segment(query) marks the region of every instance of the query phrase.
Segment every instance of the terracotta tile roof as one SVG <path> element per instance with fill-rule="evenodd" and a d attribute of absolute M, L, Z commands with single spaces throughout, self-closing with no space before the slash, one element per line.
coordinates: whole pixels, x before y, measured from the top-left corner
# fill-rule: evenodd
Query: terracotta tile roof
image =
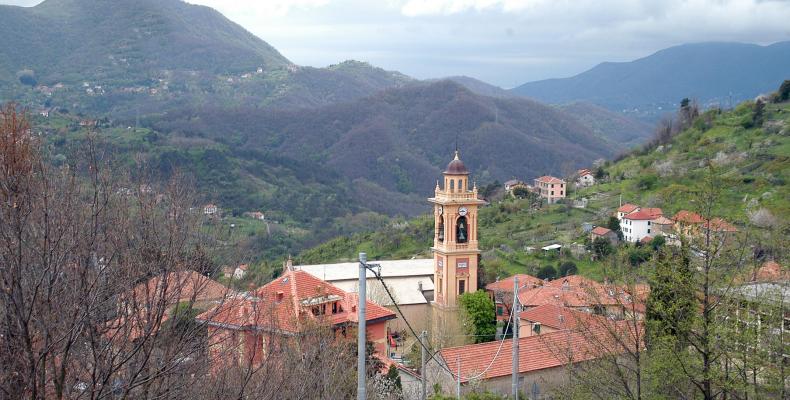
<path fill-rule="evenodd" d="M 486 290 L 491 291 L 497 291 L 501 292 L 512 293 L 514 282 L 514 277 L 518 276 L 519 285 L 522 289 L 520 291 L 526 290 L 532 287 L 542 286 L 545 283 L 541 279 L 525 274 L 517 274 L 506 278 L 486 285 Z"/>
<path fill-rule="evenodd" d="M 219 300 L 232 293 L 230 289 L 192 270 L 184 270 L 154 277 L 145 282 L 138 285 L 120 299 L 127 302 L 135 301 L 139 304 L 164 301 L 168 304 L 175 304 L 181 301 L 206 301 Z"/>
<path fill-rule="evenodd" d="M 246 296 L 230 300 L 198 316 L 197 319 L 220 325 L 232 329 L 254 328 L 292 333 L 299 333 L 304 324 L 313 321 L 327 321 L 334 325 L 359 321 L 356 307 L 358 296 L 354 293 L 348 293 L 333 285 L 319 279 L 304 271 L 297 270 L 287 272 L 282 276 Z M 366 306 L 366 321 L 394 319 L 395 313 L 368 300 Z M 333 303 L 337 303 L 339 307 L 336 312 L 332 312 Z M 313 314 L 314 306 L 320 311 L 318 317 Z"/>
<path fill-rule="evenodd" d="M 650 243 L 653 239 L 653 237 L 651 236 L 645 236 L 640 239 L 640 242 L 645 244 Z"/>
<path fill-rule="evenodd" d="M 551 176 L 543 176 L 536 179 L 536 180 L 543 183 L 552 184 L 561 184 L 566 182 L 564 180 Z"/>
<path fill-rule="evenodd" d="M 662 225 L 672 225 L 674 222 L 670 219 L 663 216 L 660 216 L 652 221 L 653 224 Z"/>
<path fill-rule="evenodd" d="M 639 206 L 634 204 L 628 203 L 621 205 L 617 210 L 617 212 L 628 213 L 630 213 L 640 208 Z"/>
<path fill-rule="evenodd" d="M 592 175 L 592 172 L 588 169 L 581 169 L 577 171 L 577 173 L 580 177 L 583 176 L 588 175 Z"/>
<path fill-rule="evenodd" d="M 761 267 L 754 271 L 751 277 L 751 281 L 756 282 L 773 282 L 782 281 L 790 279 L 790 272 L 775 261 L 766 261 Z"/>
<path fill-rule="evenodd" d="M 544 286 L 524 291 L 519 294 L 519 301 L 525 307 L 535 307 L 547 304 L 558 306 L 578 308 L 591 308 L 597 306 L 621 306 L 628 310 L 632 307 L 633 299 L 623 288 L 612 285 L 605 285 L 579 275 L 572 275 L 567 277 L 548 282 Z M 637 312 L 643 312 L 642 307 L 637 305 Z"/>
<path fill-rule="evenodd" d="M 714 218 L 704 225 L 707 229 L 709 227 L 711 231 L 718 232 L 738 232 L 737 228 L 728 222 L 720 218 Z"/>
<path fill-rule="evenodd" d="M 544 304 L 519 313 L 520 318 L 533 322 L 537 322 L 544 326 L 547 326 L 558 330 L 567 329 L 575 330 L 579 324 L 588 324 L 590 320 L 596 317 L 591 314 L 573 309 L 552 304 Z"/>
<path fill-rule="evenodd" d="M 656 217 L 653 215 L 648 213 L 641 210 L 639 211 L 632 212 L 627 214 L 622 217 L 623 219 L 636 220 L 645 220 L 649 221 L 654 219 Z"/>
<path fill-rule="evenodd" d="M 704 223 L 705 219 L 700 215 L 690 211 L 685 210 L 681 210 L 674 215 L 672 219 L 677 222 L 688 224 L 695 224 Z"/>
<path fill-rule="evenodd" d="M 661 217 L 663 214 L 663 212 L 661 208 L 641 208 L 640 211 L 652 216 L 654 219 L 657 218 Z"/>
<path fill-rule="evenodd" d="M 607 235 L 609 232 L 613 232 L 609 229 L 604 227 L 597 226 L 599 227 L 596 227 L 591 231 L 593 235 L 603 236 Z"/>
<path fill-rule="evenodd" d="M 597 358 L 611 349 L 605 349 L 590 340 L 590 336 L 581 333 L 568 330 L 564 330 L 544 334 L 519 338 L 519 372 L 524 373 L 551 368 L 564 366 L 571 362 L 576 363 Z M 466 382 L 482 373 L 490 365 L 487 371 L 477 379 L 488 379 L 510 375 L 512 371 L 512 340 L 504 340 L 498 353 L 500 341 L 446 348 L 439 351 L 442 360 L 455 374 L 460 363 L 461 377 L 461 382 Z"/>

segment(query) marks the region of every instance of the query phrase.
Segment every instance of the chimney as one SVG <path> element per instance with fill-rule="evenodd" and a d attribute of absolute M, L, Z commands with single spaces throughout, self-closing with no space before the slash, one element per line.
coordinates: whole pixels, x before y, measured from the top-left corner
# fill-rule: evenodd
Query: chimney
<path fill-rule="evenodd" d="M 284 272 L 290 271 L 294 271 L 293 262 L 291 255 L 289 254 L 287 259 L 283 264 L 283 268 Z"/>
<path fill-rule="evenodd" d="M 423 292 L 423 283 L 420 281 L 418 281 L 418 291 Z"/>
<path fill-rule="evenodd" d="M 278 303 L 282 302 L 282 301 L 284 297 L 284 292 L 280 291 L 279 290 L 276 294 L 276 302 Z"/>

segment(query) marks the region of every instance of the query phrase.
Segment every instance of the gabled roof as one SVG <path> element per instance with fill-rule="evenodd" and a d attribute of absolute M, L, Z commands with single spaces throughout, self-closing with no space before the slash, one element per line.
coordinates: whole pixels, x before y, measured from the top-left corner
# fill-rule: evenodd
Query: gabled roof
<path fill-rule="evenodd" d="M 158 303 L 162 300 L 167 304 L 175 304 L 181 301 L 206 301 L 219 300 L 232 293 L 230 289 L 192 270 L 183 270 L 154 277 L 145 282 L 135 286 L 133 290 L 121 299 L 125 301 L 135 301 L 139 304 Z M 128 296 L 134 296 L 133 300 Z"/>
<path fill-rule="evenodd" d="M 638 210 L 652 216 L 653 218 L 657 218 L 663 216 L 663 212 L 661 208 L 650 208 L 646 207 Z"/>
<path fill-rule="evenodd" d="M 640 208 L 639 206 L 634 204 L 627 203 L 620 206 L 617 210 L 617 212 L 628 213 L 634 212 Z"/>
<path fill-rule="evenodd" d="M 543 183 L 554 184 L 561 184 L 565 183 L 565 181 L 561 179 L 551 176 L 544 176 L 540 177 L 535 179 L 535 180 Z"/>
<path fill-rule="evenodd" d="M 652 220 L 656 217 L 655 216 L 644 211 L 641 210 L 639 211 L 632 212 L 627 214 L 622 217 L 623 219 L 636 220 L 643 220 L 648 221 Z"/>
<path fill-rule="evenodd" d="M 736 227 L 728 222 L 720 218 L 714 218 L 704 225 L 706 229 L 709 227 L 711 231 L 718 232 L 736 232 L 738 231 Z"/>
<path fill-rule="evenodd" d="M 519 339 L 519 372 L 524 373 L 562 366 L 573 363 L 595 359 L 610 351 L 617 346 L 609 346 L 605 349 L 600 346 L 600 342 L 607 340 L 602 333 L 594 334 L 599 340 L 589 340 L 593 336 L 567 330 L 562 330 L 544 334 L 525 337 Z M 461 382 L 469 382 L 470 378 L 487 379 L 510 375 L 512 371 L 512 345 L 513 341 L 508 339 L 503 342 L 498 341 L 447 348 L 440 350 L 439 354 L 446 365 L 450 367 L 455 375 L 457 364 L 460 368 Z"/>
<path fill-rule="evenodd" d="M 705 222 L 704 218 L 698 214 L 690 211 L 685 210 L 681 210 L 674 215 L 672 219 L 677 222 L 688 224 L 699 224 Z"/>
<path fill-rule="evenodd" d="M 651 236 L 645 236 L 640 239 L 640 241 L 641 243 L 646 244 L 650 243 L 653 239 L 653 237 Z"/>
<path fill-rule="evenodd" d="M 508 293 L 513 293 L 514 278 L 518 276 L 518 280 L 520 291 L 543 285 L 543 280 L 526 274 L 517 274 L 506 278 L 486 285 L 486 290 L 491 291 L 496 291 Z"/>
<path fill-rule="evenodd" d="M 577 171 L 577 173 L 580 177 L 583 176 L 588 175 L 592 175 L 592 172 L 588 169 L 581 169 Z"/>
<path fill-rule="evenodd" d="M 591 230 L 592 234 L 600 236 L 604 236 L 611 232 L 613 232 L 609 229 L 604 227 L 598 226 Z"/>
<path fill-rule="evenodd" d="M 660 216 L 652 221 L 653 224 L 662 225 L 672 225 L 674 222 L 670 219 L 663 216 Z"/>
<path fill-rule="evenodd" d="M 358 297 L 355 293 L 348 293 L 303 271 L 286 271 L 284 275 L 243 297 L 238 297 L 200 315 L 196 318 L 229 329 L 252 329 L 299 333 L 305 323 L 325 321 L 333 325 L 358 322 L 356 306 Z M 370 301 L 366 301 L 366 320 L 371 321 L 392 319 L 396 317 L 395 313 Z M 312 310 L 314 306 L 320 306 L 326 304 L 326 314 L 314 316 Z M 335 313 L 331 313 L 331 303 L 339 302 L 341 309 Z"/>
<path fill-rule="evenodd" d="M 549 327 L 560 330 L 565 329 L 575 330 L 577 325 L 586 323 L 590 320 L 595 317 L 591 314 L 566 307 L 550 304 L 544 304 L 519 313 L 519 318 L 532 322 L 536 322 Z"/>
<path fill-rule="evenodd" d="M 787 281 L 790 277 L 790 272 L 782 267 L 780 264 L 774 261 L 767 261 L 759 268 L 753 272 L 750 280 L 754 282 L 770 282 Z"/>

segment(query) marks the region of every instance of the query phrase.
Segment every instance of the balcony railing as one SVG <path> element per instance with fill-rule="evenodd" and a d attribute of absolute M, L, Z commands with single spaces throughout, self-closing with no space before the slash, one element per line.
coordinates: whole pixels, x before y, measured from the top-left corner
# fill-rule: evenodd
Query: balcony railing
<path fill-rule="evenodd" d="M 438 200 L 455 200 L 459 201 L 468 200 L 478 200 L 478 194 L 477 190 L 470 191 L 454 192 L 439 190 L 435 190 L 435 198 Z"/>

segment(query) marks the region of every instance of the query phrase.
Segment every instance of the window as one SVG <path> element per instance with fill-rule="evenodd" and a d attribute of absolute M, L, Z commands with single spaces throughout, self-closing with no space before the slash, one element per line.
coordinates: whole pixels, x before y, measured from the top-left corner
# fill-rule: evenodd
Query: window
<path fill-rule="evenodd" d="M 439 225 L 437 229 L 437 235 L 439 243 L 444 241 L 444 216 L 440 217 Z"/>
<path fill-rule="evenodd" d="M 454 191 L 455 180 L 454 182 L 454 180 L 450 180 L 450 190 L 451 192 Z"/>
<path fill-rule="evenodd" d="M 442 292 L 442 278 L 438 278 L 438 286 L 436 288 L 437 292 L 440 293 Z"/>
<path fill-rule="evenodd" d="M 496 309 L 496 314 L 499 316 L 503 316 L 504 314 L 503 307 L 501 306 L 497 306 Z"/>
<path fill-rule="evenodd" d="M 465 293 L 465 280 L 459 280 L 458 285 L 458 294 L 461 295 Z"/>
<path fill-rule="evenodd" d="M 648 235 L 649 234 L 651 233 L 651 229 L 649 227 L 647 230 Z"/>
<path fill-rule="evenodd" d="M 338 302 L 334 302 L 332 305 L 332 314 L 342 313 L 343 311 L 342 305 Z"/>
<path fill-rule="evenodd" d="M 463 190 L 463 181 L 459 179 L 458 182 L 458 188 L 459 192 L 462 192 Z"/>

